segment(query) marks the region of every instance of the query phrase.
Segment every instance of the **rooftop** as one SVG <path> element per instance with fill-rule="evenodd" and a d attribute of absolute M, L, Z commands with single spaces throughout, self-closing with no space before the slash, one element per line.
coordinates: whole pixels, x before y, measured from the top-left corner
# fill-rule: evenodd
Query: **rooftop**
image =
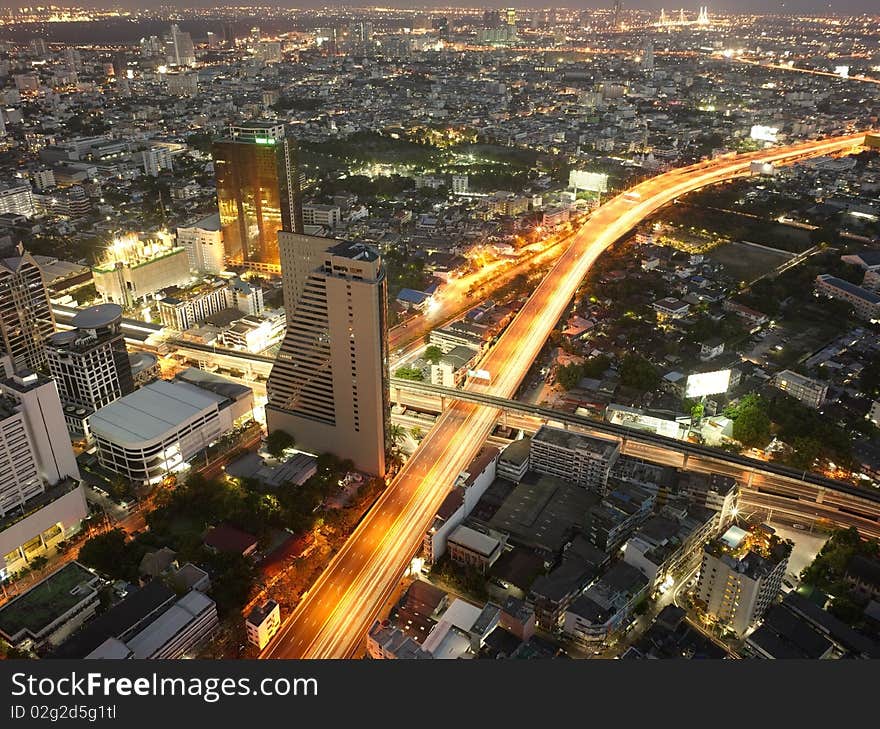
<path fill-rule="evenodd" d="M 0 608 L 0 634 L 12 642 L 16 642 L 26 637 L 38 638 L 54 622 L 81 603 L 97 595 L 96 583 L 100 580 L 96 575 L 77 562 L 70 562 Z"/>
<path fill-rule="evenodd" d="M 90 419 L 90 427 L 95 436 L 123 445 L 138 446 L 145 442 L 158 439 L 181 426 L 204 411 L 215 408 L 227 398 L 189 384 L 160 380 L 152 382 L 100 409 Z"/>
<path fill-rule="evenodd" d="M 610 460 L 619 446 L 619 441 L 600 438 L 543 425 L 533 437 L 532 443 L 545 443 L 569 450 L 589 453 Z"/>

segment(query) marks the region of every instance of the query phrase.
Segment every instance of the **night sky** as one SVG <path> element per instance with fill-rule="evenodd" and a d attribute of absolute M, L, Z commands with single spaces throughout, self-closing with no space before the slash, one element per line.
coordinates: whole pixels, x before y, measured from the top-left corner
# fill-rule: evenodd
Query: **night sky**
<path fill-rule="evenodd" d="M 880 14 L 877 0 L 839 0 L 830 3 L 817 0 L 770 0 L 764 3 L 757 0 L 744 0 L 740 2 L 728 0 L 720 3 L 710 3 L 710 10 L 732 11 L 737 10 L 788 13 L 809 12 L 840 15 L 866 13 Z M 669 10 L 684 6 L 686 10 L 695 10 L 699 4 L 704 4 L 707 0 L 695 3 L 670 0 L 640 0 L 631 3 L 624 0 L 624 7 L 658 10 L 663 7 Z M 74 0 L 67 0 L 56 4 L 102 7 L 108 6 L 139 7 L 156 7 L 168 4 L 167 0 L 160 2 L 125 0 L 103 3 L 94 1 L 79 3 Z M 507 0 L 507 2 L 442 2 L 438 4 L 478 7 L 500 7 L 507 6 L 535 8 L 542 6 L 540 2 L 518 2 Z M 323 0 L 298 0 L 286 3 L 281 0 L 276 0 L 278 4 L 292 7 L 307 8 L 334 6 L 362 6 L 369 3 L 346 3 Z M 547 3 L 545 7 L 612 7 L 613 1 L 579 3 L 570 1 L 557 3 Z M 379 1 L 375 3 L 383 7 L 430 8 L 430 3 L 416 3 L 391 0 Z M 30 7 L 43 4 L 40 0 L 0 0 L 0 7 Z M 185 6 L 216 7 L 223 4 L 216 2 L 197 2 L 192 1 L 179 4 Z M 235 5 L 245 5 L 248 0 L 236 0 Z"/>

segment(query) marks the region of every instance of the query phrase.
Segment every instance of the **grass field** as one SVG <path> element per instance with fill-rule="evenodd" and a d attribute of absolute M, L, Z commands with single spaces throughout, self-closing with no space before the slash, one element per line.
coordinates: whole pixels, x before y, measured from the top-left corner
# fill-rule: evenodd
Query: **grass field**
<path fill-rule="evenodd" d="M 71 594 L 72 590 L 82 583 L 94 579 L 94 574 L 75 562 L 70 562 L 28 591 L 0 609 L 0 631 L 7 636 L 15 636 L 23 629 L 35 634 L 82 601 L 86 594 Z"/>
<path fill-rule="evenodd" d="M 751 281 L 772 270 L 789 260 L 789 255 L 774 252 L 737 242 L 733 242 L 713 248 L 707 255 L 710 259 L 723 265 L 728 276 L 737 281 Z"/>

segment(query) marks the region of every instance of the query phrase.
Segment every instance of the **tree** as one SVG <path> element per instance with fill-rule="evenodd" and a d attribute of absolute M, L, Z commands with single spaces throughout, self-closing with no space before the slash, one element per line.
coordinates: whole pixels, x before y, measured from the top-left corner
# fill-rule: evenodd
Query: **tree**
<path fill-rule="evenodd" d="M 415 381 L 424 381 L 424 374 L 420 367 L 408 367 L 404 366 L 397 369 L 394 374 L 397 378 Z"/>
<path fill-rule="evenodd" d="M 573 363 L 568 365 L 559 366 L 557 370 L 557 380 L 562 387 L 566 390 L 570 390 L 576 387 L 582 378 L 583 370 L 582 365 Z"/>
<path fill-rule="evenodd" d="M 770 418 L 764 410 L 756 405 L 745 409 L 741 409 L 738 416 L 733 423 L 733 436 L 746 447 L 764 447 L 770 439 Z"/>
<path fill-rule="evenodd" d="M 406 436 L 406 430 L 401 424 L 391 423 L 388 428 L 388 440 L 393 448 L 398 448 Z"/>
<path fill-rule="evenodd" d="M 294 439 L 288 432 L 278 429 L 269 434 L 266 440 L 266 449 L 274 458 L 280 458 L 286 449 L 293 447 L 295 443 Z"/>
<path fill-rule="evenodd" d="M 132 577 L 132 571 L 131 550 L 126 540 L 126 533 L 120 529 L 115 529 L 91 538 L 81 548 L 78 557 L 79 561 L 88 566 L 115 579 L 128 579 Z"/>
<path fill-rule="evenodd" d="M 424 350 L 423 358 L 433 364 L 438 364 L 443 354 L 443 353 L 440 347 L 436 345 L 430 345 Z"/>
<path fill-rule="evenodd" d="M 418 426 L 413 426 L 410 430 L 410 435 L 416 442 L 420 442 L 424 438 L 425 434 L 422 428 Z"/>
<path fill-rule="evenodd" d="M 641 356 L 634 354 L 628 354 L 621 361 L 619 372 L 622 384 L 644 392 L 656 390 L 660 382 L 660 376 L 653 364 Z"/>

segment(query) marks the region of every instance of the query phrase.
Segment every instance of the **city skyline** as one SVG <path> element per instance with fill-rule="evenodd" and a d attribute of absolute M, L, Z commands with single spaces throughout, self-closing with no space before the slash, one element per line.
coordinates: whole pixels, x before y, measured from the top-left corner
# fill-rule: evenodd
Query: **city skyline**
<path fill-rule="evenodd" d="M 502 659 L 866 659 L 880 657 L 880 48 L 870 17 L 731 14 L 709 7 L 638 11 L 621 2 L 598 9 L 395 8 L 40 10 L 5 14 L 0 58 L 0 357 L 0 657 L 39 659 L 331 659 L 497 660 Z M 254 676 L 262 664 L 241 662 L 241 673 Z"/>

